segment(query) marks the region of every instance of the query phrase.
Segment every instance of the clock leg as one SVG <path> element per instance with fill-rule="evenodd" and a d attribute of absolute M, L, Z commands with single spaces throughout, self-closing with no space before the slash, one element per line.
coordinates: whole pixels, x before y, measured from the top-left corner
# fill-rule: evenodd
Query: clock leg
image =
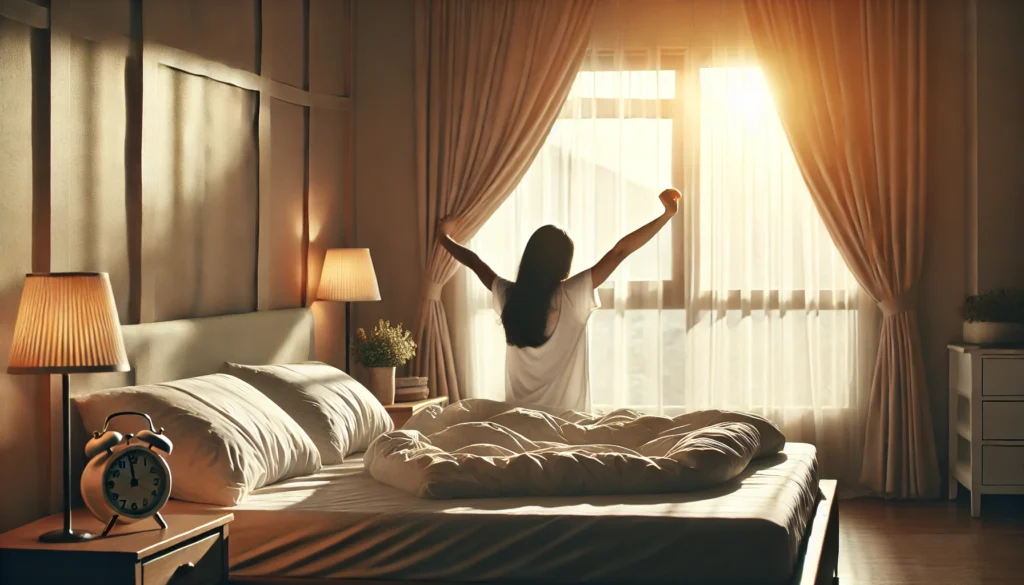
<path fill-rule="evenodd" d="M 100 537 L 106 537 L 112 529 L 116 523 L 119 516 L 116 514 L 110 518 L 105 527 Z"/>
<path fill-rule="evenodd" d="M 168 527 L 167 523 L 159 512 L 155 512 L 154 518 L 161 528 L 162 529 L 166 530 Z"/>

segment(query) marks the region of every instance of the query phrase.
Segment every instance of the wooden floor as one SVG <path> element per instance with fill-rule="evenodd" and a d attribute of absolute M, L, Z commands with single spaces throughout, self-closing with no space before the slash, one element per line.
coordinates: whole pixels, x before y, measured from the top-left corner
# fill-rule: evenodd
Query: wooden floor
<path fill-rule="evenodd" d="M 1024 497 L 985 496 L 981 519 L 972 519 L 969 512 L 969 502 L 962 498 L 956 502 L 899 503 L 868 499 L 840 500 L 840 556 L 839 563 L 840 585 L 888 585 L 892 584 L 935 585 L 1024 585 Z"/>

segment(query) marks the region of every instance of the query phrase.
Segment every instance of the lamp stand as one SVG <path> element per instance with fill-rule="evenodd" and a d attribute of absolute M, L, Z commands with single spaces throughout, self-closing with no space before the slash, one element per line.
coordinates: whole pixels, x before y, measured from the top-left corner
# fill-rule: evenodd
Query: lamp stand
<path fill-rule="evenodd" d="M 345 302 L 345 373 L 351 376 L 351 352 L 350 348 L 351 342 L 351 302 Z"/>
<path fill-rule="evenodd" d="M 71 510 L 70 444 L 71 440 L 70 415 L 69 375 L 65 373 L 61 373 L 62 378 L 63 438 L 63 496 L 64 511 L 63 528 L 42 534 L 39 538 L 40 542 L 55 543 L 70 543 L 90 540 L 95 536 L 90 533 L 81 531 L 76 532 L 72 529 Z"/>

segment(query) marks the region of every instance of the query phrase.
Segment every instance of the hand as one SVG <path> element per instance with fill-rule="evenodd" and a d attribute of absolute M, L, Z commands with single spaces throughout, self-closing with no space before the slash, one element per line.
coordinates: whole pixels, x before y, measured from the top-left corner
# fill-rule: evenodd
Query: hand
<path fill-rule="evenodd" d="M 438 233 L 442 236 L 451 236 L 458 227 L 458 219 L 453 216 L 448 216 L 439 220 L 438 225 Z"/>
<path fill-rule="evenodd" d="M 678 210 L 679 201 L 681 197 L 681 193 L 677 190 L 673 188 L 668 188 L 660 193 L 659 198 L 665 209 L 665 213 L 670 216 L 674 216 Z"/>

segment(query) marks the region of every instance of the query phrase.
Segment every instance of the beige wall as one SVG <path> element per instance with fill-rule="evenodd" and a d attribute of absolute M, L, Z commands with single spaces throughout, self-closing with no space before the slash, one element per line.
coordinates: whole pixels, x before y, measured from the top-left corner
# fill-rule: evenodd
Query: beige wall
<path fill-rule="evenodd" d="M 47 433 L 49 423 L 48 394 L 40 390 L 40 380 L 33 376 L 13 376 L 4 375 L 24 274 L 33 270 L 33 116 L 32 31 L 28 26 L 0 18 L 0 161 L 0 259 L 0 396 L 0 466 L 8 470 L 10 479 L 4 487 L 4 496 L 0 501 L 0 530 L 4 530 L 41 515 L 48 504 L 49 443 Z"/>
<path fill-rule="evenodd" d="M 640 47 L 660 46 L 665 47 L 753 47 L 746 21 L 742 0 L 599 0 L 594 19 L 591 41 L 597 48 Z"/>
<path fill-rule="evenodd" d="M 360 0 L 355 5 L 355 41 L 357 102 L 355 164 L 356 234 L 358 246 L 370 248 L 378 278 L 382 301 L 375 303 L 360 303 L 354 307 L 356 325 L 369 328 L 380 318 L 403 323 L 407 329 L 414 330 L 418 311 L 422 271 L 421 246 L 418 240 L 415 157 L 413 0 Z"/>
<path fill-rule="evenodd" d="M 976 263 L 977 281 L 970 283 L 973 289 L 984 291 L 1002 287 L 1024 287 L 1024 171 L 1024 2 L 1017 0 L 977 0 L 976 5 L 977 34 L 976 57 L 977 83 L 977 108 L 975 121 L 978 135 L 977 154 L 977 176 L 972 187 L 976 197 L 978 223 L 976 256 L 970 259 Z"/>
<path fill-rule="evenodd" d="M 967 267 L 966 174 L 967 139 L 965 110 L 966 100 L 965 6 L 963 0 L 938 0 L 928 4 L 927 59 L 927 149 L 926 168 L 927 200 L 925 257 L 919 292 L 919 320 L 925 370 L 941 474 L 945 475 L 947 456 L 947 344 L 959 337 L 961 329 L 960 309 L 966 288 Z"/>
<path fill-rule="evenodd" d="M 60 401 L 51 379 L 4 374 L 24 273 L 32 271 L 95 270 L 109 272 L 122 324 L 311 305 L 325 248 L 343 246 L 351 236 L 352 112 L 350 2 L 335 0 L 274 0 L 259 10 L 253 0 L 51 0 L 49 11 L 19 2 L 0 6 L 0 164 L 0 468 L 16 470 L 18 481 L 9 481 L 0 504 L 0 532 L 54 510 L 61 490 L 59 441 Z M 318 302 L 317 354 L 329 363 L 342 363 L 337 305 Z"/>
<path fill-rule="evenodd" d="M 1005 286 L 1024 287 L 1024 167 L 1020 162 L 1024 147 L 1024 78 L 1021 74 L 1024 57 L 1024 2 L 1009 0 L 935 0 L 928 3 L 928 141 L 927 178 L 929 201 L 927 220 L 928 241 L 920 294 L 920 322 L 929 392 L 942 475 L 947 473 L 948 357 L 945 345 L 961 336 L 963 295 Z"/>

